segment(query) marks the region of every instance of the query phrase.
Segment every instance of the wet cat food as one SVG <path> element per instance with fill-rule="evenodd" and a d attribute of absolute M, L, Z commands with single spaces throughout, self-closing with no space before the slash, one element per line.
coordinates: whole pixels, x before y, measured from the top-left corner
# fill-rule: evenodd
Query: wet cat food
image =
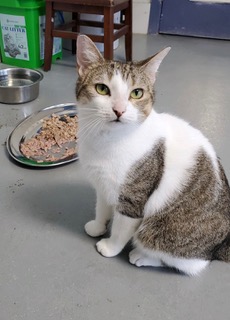
<path fill-rule="evenodd" d="M 67 115 L 61 115 L 61 116 L 53 114 L 51 117 L 45 118 L 42 121 L 42 127 L 36 135 L 25 141 L 20 144 L 20 149 L 23 155 L 28 158 L 35 160 L 38 162 L 49 162 L 58 161 L 66 158 L 75 154 L 76 152 L 77 130 L 77 115 L 71 117 Z"/>

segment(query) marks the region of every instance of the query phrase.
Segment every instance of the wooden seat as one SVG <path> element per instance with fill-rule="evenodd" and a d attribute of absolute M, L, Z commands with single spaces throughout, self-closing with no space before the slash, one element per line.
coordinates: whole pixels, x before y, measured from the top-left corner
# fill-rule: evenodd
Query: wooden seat
<path fill-rule="evenodd" d="M 45 40 L 44 72 L 50 70 L 52 58 L 53 38 L 56 37 L 71 39 L 75 42 L 81 26 L 86 26 L 104 29 L 102 35 L 91 34 L 87 34 L 91 39 L 92 41 L 104 44 L 104 55 L 105 59 L 113 59 L 113 42 L 123 36 L 125 36 L 125 44 L 126 60 L 128 61 L 132 60 L 132 0 L 46 0 L 46 17 Z M 56 11 L 68 12 L 72 13 L 73 21 L 69 23 L 65 23 L 54 27 L 54 16 Z M 81 19 L 81 13 L 87 14 L 100 15 L 104 18 L 102 22 L 90 20 L 90 21 Z M 121 23 L 114 23 L 114 14 L 117 12 L 121 12 Z"/>

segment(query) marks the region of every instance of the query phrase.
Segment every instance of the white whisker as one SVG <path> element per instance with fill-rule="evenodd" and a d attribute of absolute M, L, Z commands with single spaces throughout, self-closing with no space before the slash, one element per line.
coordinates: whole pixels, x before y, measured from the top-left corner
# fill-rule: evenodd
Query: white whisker
<path fill-rule="evenodd" d="M 80 125 L 79 128 L 79 133 L 83 133 L 82 132 L 84 133 L 84 130 L 87 131 L 87 128 L 91 126 L 93 122 L 94 123 L 95 122 L 95 118 L 92 118 L 91 121 L 86 122 L 84 125 Z"/>
<path fill-rule="evenodd" d="M 85 120 L 89 121 L 87 120 L 91 118 L 93 119 L 96 117 L 92 114 L 91 114 L 87 116 L 81 116 L 80 121 Z"/>
<path fill-rule="evenodd" d="M 81 138 L 80 136 L 80 141 L 79 141 L 81 144 L 86 140 L 89 135 L 93 133 L 93 132 L 98 126 L 101 122 L 102 122 L 100 118 L 96 118 L 96 119 L 94 118 L 93 120 L 89 122 L 82 128 L 80 128 L 82 135 L 80 134 Z"/>
<path fill-rule="evenodd" d="M 80 143 L 84 143 L 84 141 L 88 138 L 86 137 L 90 137 L 88 136 L 93 133 L 94 129 L 97 128 L 98 124 L 98 119 L 95 121 L 94 121 L 90 127 L 88 127 L 87 131 L 84 132 L 84 136 L 83 134 L 81 141 L 80 139 Z"/>
<path fill-rule="evenodd" d="M 90 111 L 95 112 L 96 109 L 97 111 L 97 108 L 93 107 L 88 107 L 90 108 L 86 107 L 83 107 L 85 108 L 81 108 L 81 112 L 84 113 L 82 112 L 86 112 Z"/>

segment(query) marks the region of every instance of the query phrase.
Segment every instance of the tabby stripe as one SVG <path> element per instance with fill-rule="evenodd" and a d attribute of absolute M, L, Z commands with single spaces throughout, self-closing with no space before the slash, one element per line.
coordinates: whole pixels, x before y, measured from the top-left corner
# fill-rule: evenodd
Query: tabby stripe
<path fill-rule="evenodd" d="M 144 207 L 148 199 L 153 192 L 153 191 L 157 189 L 162 177 L 164 169 L 164 162 L 165 146 L 164 139 L 160 139 L 153 149 L 141 159 L 137 161 L 129 172 L 125 181 L 121 188 L 121 191 L 119 197 L 119 203 L 116 209 L 122 214 L 134 218 L 139 218 L 143 217 Z"/>

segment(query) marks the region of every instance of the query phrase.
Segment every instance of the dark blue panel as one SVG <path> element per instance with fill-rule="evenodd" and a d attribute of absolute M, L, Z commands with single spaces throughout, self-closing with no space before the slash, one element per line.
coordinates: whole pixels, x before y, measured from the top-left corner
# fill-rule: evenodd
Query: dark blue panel
<path fill-rule="evenodd" d="M 149 21 L 149 24 L 148 33 L 153 34 L 155 34 L 159 32 L 160 20 L 161 13 L 162 7 L 162 0 L 152 0 L 151 5 Z"/>
<path fill-rule="evenodd" d="M 163 5 L 161 13 L 160 25 L 159 29 L 159 33 L 173 34 L 180 35 L 197 36 L 214 38 L 225 39 L 230 39 L 230 4 L 210 3 L 194 2 L 187 0 L 164 0 L 162 4 Z"/>

